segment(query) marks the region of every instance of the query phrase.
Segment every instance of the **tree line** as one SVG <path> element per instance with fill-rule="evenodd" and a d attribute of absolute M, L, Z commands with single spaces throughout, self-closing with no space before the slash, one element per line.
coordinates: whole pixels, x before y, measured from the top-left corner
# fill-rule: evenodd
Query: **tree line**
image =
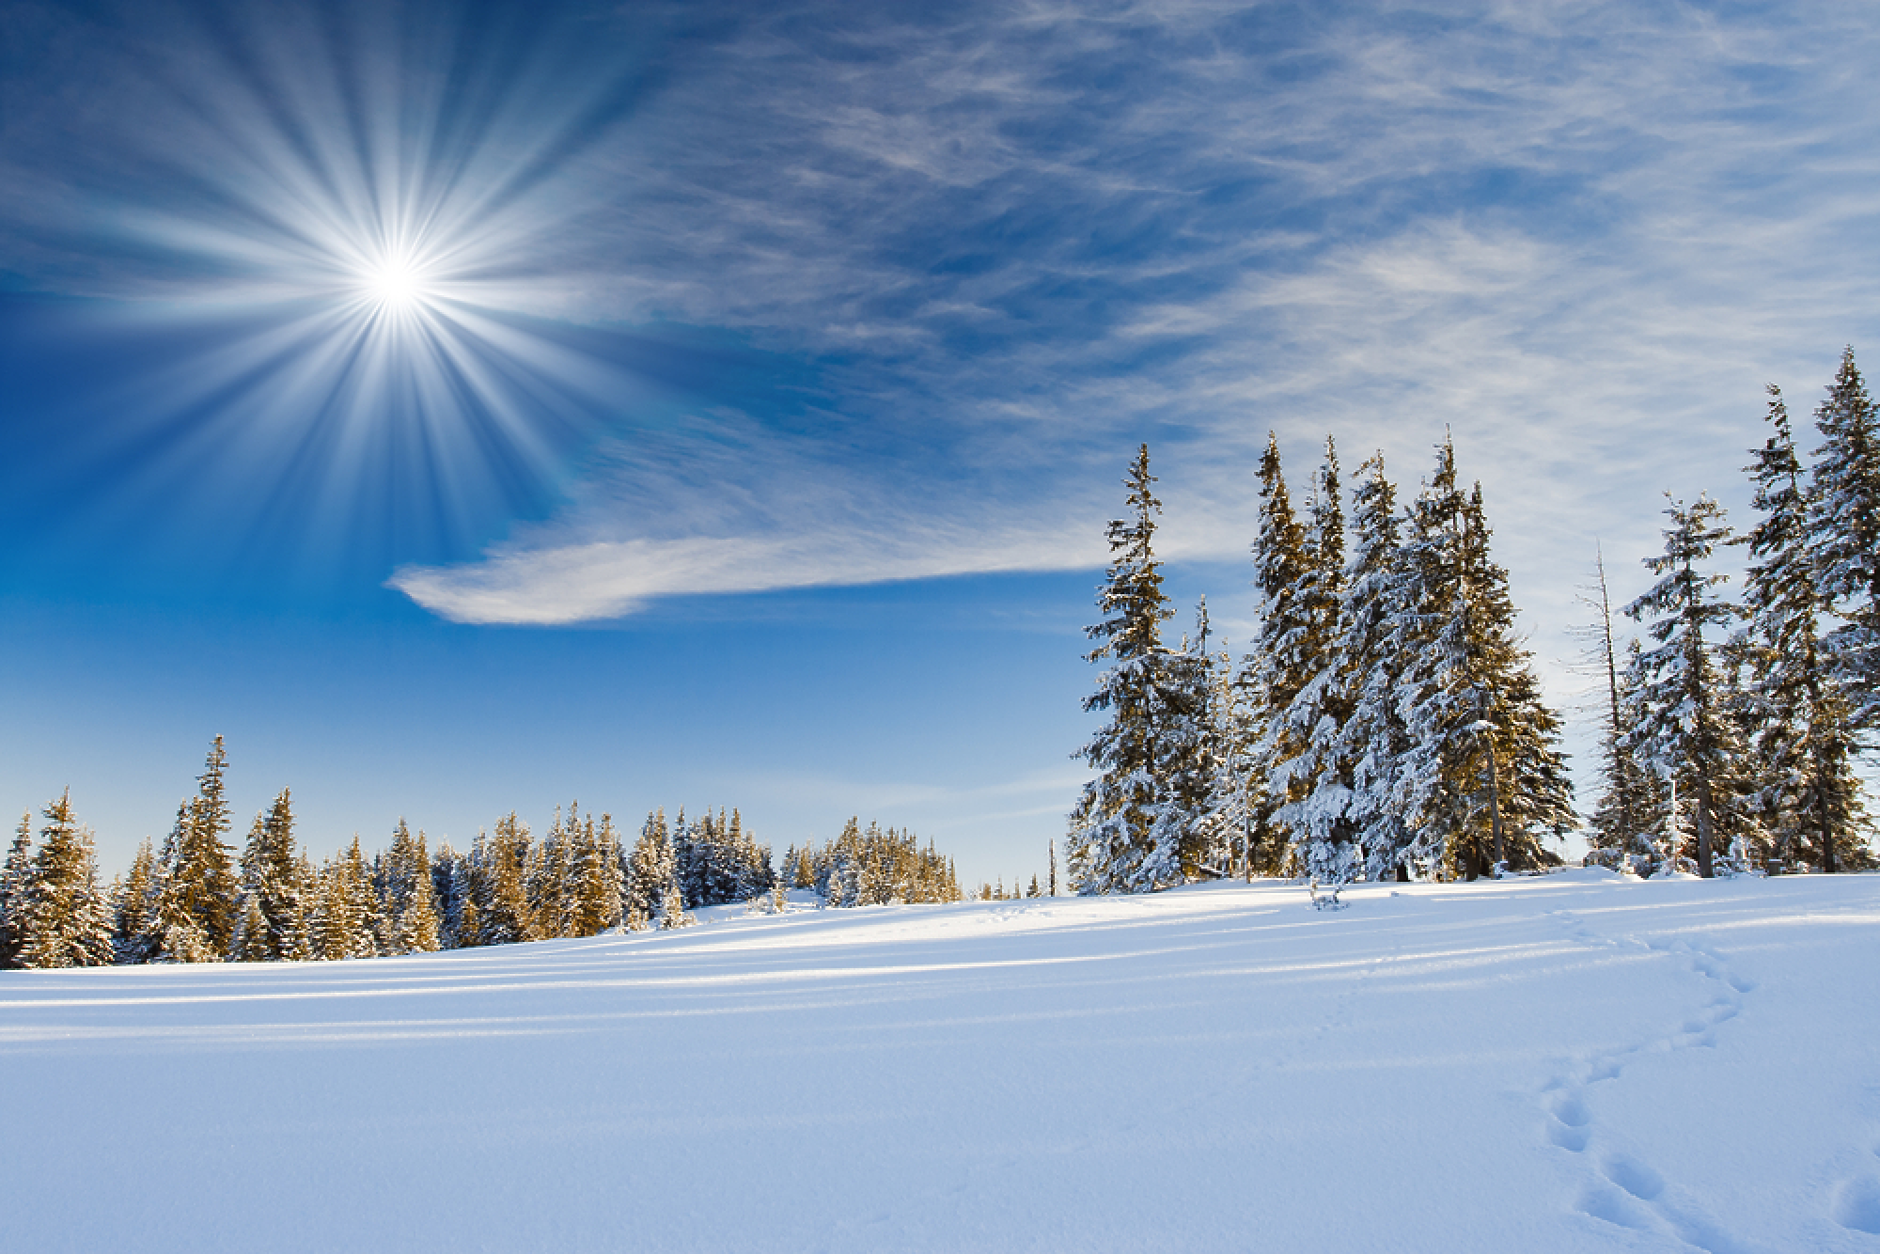
<path fill-rule="evenodd" d="M 1560 865 L 1550 842 L 1584 825 L 1574 809 L 1558 713 L 1548 705 L 1518 630 L 1506 570 L 1495 561 L 1481 483 L 1464 487 L 1447 437 L 1414 498 L 1401 507 L 1380 453 L 1361 464 L 1348 500 L 1333 439 L 1296 510 L 1272 435 L 1258 468 L 1259 514 L 1251 551 L 1259 624 L 1247 655 L 1211 651 L 1205 597 L 1193 633 L 1170 645 L 1163 628 L 1174 615 L 1153 546 L 1160 506 L 1143 444 L 1124 481 L 1128 514 L 1108 527 L 1111 556 L 1087 659 L 1105 666 L 1084 708 L 1107 718 L 1077 754 L 1095 771 L 1070 816 L 1065 856 L 1068 881 L 1080 893 L 1149 891 L 1209 876 L 1303 875 L 1322 881 L 1474 877 Z M 1880 420 L 1849 349 L 1814 421 L 1824 441 L 1804 467 L 1780 391 L 1770 388 L 1769 436 L 1748 467 L 1759 521 L 1733 537 L 1715 500 L 1669 501 L 1665 552 L 1643 560 L 1658 582 L 1621 610 L 1643 637 L 1619 643 L 1602 563 L 1597 564 L 1595 654 L 1606 679 L 1599 804 L 1585 824 L 1593 860 L 1644 874 L 1854 869 L 1873 865 L 1855 761 L 1880 717 Z M 1722 595 L 1728 577 L 1708 565 L 1723 545 L 1741 545 L 1751 560 L 1740 601 Z"/>
<path fill-rule="evenodd" d="M 765 913 L 785 910 L 791 879 L 776 874 L 769 846 L 758 843 L 736 809 L 669 821 L 661 808 L 650 815 L 629 844 L 607 814 L 585 814 L 572 802 L 539 840 L 513 811 L 461 853 L 442 841 L 433 849 L 401 819 L 387 848 L 367 854 L 356 835 L 347 848 L 320 864 L 297 841 L 291 794 L 286 788 L 254 820 L 239 855 L 225 839 L 232 829 L 225 793 L 226 749 L 219 735 L 211 747 L 195 795 L 180 804 L 175 824 L 159 847 L 144 840 L 126 874 L 101 887 L 92 834 L 75 818 L 69 791 L 46 807 L 36 840 L 30 813 L 23 816 L 0 870 L 0 967 L 60 967 L 159 962 L 341 960 L 691 925 L 694 909 L 742 901 Z M 951 863 L 907 833 L 851 821 L 825 847 L 792 848 L 785 860 L 787 876 L 831 907 L 960 899 Z"/>

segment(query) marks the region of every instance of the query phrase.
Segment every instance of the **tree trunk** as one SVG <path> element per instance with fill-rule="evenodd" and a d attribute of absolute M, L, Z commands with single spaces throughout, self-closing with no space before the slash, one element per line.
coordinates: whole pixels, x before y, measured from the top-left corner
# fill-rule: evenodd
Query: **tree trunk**
<path fill-rule="evenodd" d="M 1698 863 L 1699 875 L 1704 878 L 1711 878 L 1713 874 L 1712 863 L 1712 837 L 1711 802 L 1712 792 L 1708 774 L 1699 777 L 1698 788 L 1697 827 L 1698 831 Z"/>

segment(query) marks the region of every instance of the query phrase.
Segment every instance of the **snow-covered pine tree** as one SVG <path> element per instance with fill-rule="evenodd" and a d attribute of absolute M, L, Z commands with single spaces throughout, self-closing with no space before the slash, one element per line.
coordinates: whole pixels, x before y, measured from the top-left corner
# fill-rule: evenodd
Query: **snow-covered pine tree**
<path fill-rule="evenodd" d="M 1415 607 L 1398 636 L 1406 661 L 1398 702 L 1410 745 L 1400 764 L 1397 792 L 1413 837 L 1410 859 L 1471 879 L 1501 865 L 1528 869 L 1559 860 L 1540 844 L 1542 834 L 1562 834 L 1574 821 L 1564 761 L 1557 748 L 1560 721 L 1544 704 L 1527 655 L 1519 646 L 1506 572 L 1489 557 L 1489 534 L 1479 483 L 1466 494 L 1457 483 L 1453 444 L 1447 440 L 1438 449 L 1437 469 L 1412 508 L 1413 535 L 1405 546 L 1407 566 L 1415 583 Z"/>
<path fill-rule="evenodd" d="M 270 949 L 268 924 L 256 896 L 243 892 L 240 898 L 235 932 L 227 957 L 230 962 L 264 962 L 276 960 Z"/>
<path fill-rule="evenodd" d="M 1217 761 L 1219 741 L 1212 719 L 1216 678 L 1214 660 L 1208 650 L 1209 624 L 1204 596 L 1197 607 L 1196 635 L 1161 657 L 1151 692 L 1151 721 L 1157 732 L 1158 764 L 1153 772 L 1160 787 L 1160 800 L 1149 835 L 1153 865 L 1166 867 L 1172 859 L 1175 870 L 1158 872 L 1158 885 L 1219 873 L 1206 849 L 1215 826 L 1210 821 L 1212 791 L 1218 778 Z"/>
<path fill-rule="evenodd" d="M 283 960 L 292 961 L 312 961 L 319 957 L 317 927 L 318 911 L 321 898 L 320 873 L 310 854 L 302 848 L 295 861 L 295 914 L 284 938 Z"/>
<path fill-rule="evenodd" d="M 622 913 L 624 926 L 630 931 L 640 931 L 653 927 L 663 895 L 662 868 L 668 856 L 665 850 L 669 840 L 669 830 L 662 808 L 649 814 L 628 857 L 622 892 Z"/>
<path fill-rule="evenodd" d="M 222 736 L 214 738 L 196 796 L 183 804 L 170 840 L 166 842 L 155 913 L 152 955 L 158 961 L 217 962 L 228 953 L 236 924 L 237 880 L 232 854 L 222 837 L 231 830 L 223 776 L 228 761 Z"/>
<path fill-rule="evenodd" d="M 370 865 L 362 852 L 359 837 L 355 834 L 349 847 L 327 865 L 322 877 L 318 932 L 320 957 L 327 960 L 342 960 L 373 957 L 379 952 L 373 924 L 377 906 Z"/>
<path fill-rule="evenodd" d="M 245 922 L 240 928 L 242 944 L 247 951 L 263 953 L 261 960 L 282 960 L 294 946 L 293 931 L 300 925 L 304 910 L 298 899 L 299 869 L 293 831 L 290 790 L 284 788 L 267 810 L 256 815 L 241 858 L 241 903 L 238 908 L 245 919 L 248 900 L 252 899 L 265 927 L 261 936 L 254 936 Z"/>
<path fill-rule="evenodd" d="M 569 936 L 573 835 L 564 824 L 561 809 L 558 805 L 550 828 L 544 839 L 533 846 L 526 873 L 531 939 L 545 939 Z"/>
<path fill-rule="evenodd" d="M 140 963 L 149 960 L 145 945 L 150 934 L 156 891 L 156 859 L 151 840 L 146 836 L 135 852 L 129 872 L 120 883 L 112 901 L 114 961 L 120 964 Z"/>
<path fill-rule="evenodd" d="M 635 931 L 657 926 L 666 928 L 683 926 L 692 920 L 685 907 L 684 891 L 679 879 L 678 856 L 662 807 L 648 816 L 629 859 L 623 897 L 623 908 L 627 929 Z"/>
<path fill-rule="evenodd" d="M 1163 813 L 1170 800 L 1162 774 L 1171 763 L 1170 729 L 1161 722 L 1172 705 L 1161 626 L 1172 614 L 1163 591 L 1161 568 L 1152 551 L 1156 517 L 1161 507 L 1152 490 L 1148 450 L 1144 444 L 1125 479 L 1132 517 L 1111 522 L 1107 530 L 1113 559 L 1097 602 L 1105 617 L 1085 632 L 1097 644 L 1085 659 L 1111 662 L 1083 707 L 1089 712 L 1108 711 L 1109 720 L 1076 755 L 1099 773 L 1086 785 L 1071 817 L 1066 842 L 1066 866 L 1073 887 L 1081 894 L 1147 891 L 1180 882 L 1180 825 L 1169 823 Z"/>
<path fill-rule="evenodd" d="M 1210 778 L 1200 826 L 1202 867 L 1221 877 L 1251 877 L 1250 855 L 1257 813 L 1263 811 L 1264 786 L 1256 777 L 1257 763 L 1242 704 L 1242 694 L 1231 658 L 1225 650 L 1211 659 L 1212 693 L 1206 709 Z"/>
<path fill-rule="evenodd" d="M 1259 520 L 1252 552 L 1259 624 L 1251 653 L 1245 657 L 1237 681 L 1239 692 L 1236 704 L 1244 718 L 1245 753 L 1251 760 L 1249 807 L 1253 867 L 1266 874 L 1281 873 L 1290 855 L 1291 835 L 1274 817 L 1275 810 L 1291 798 L 1273 795 L 1270 785 L 1279 764 L 1297 755 L 1299 748 L 1284 716 L 1314 671 L 1312 626 L 1299 597 L 1311 564 L 1306 532 L 1293 511 L 1275 435 L 1271 433 L 1259 467 Z"/>
<path fill-rule="evenodd" d="M 1825 609 L 1809 520 L 1811 502 L 1781 392 L 1771 384 L 1767 418 L 1772 432 L 1747 469 L 1755 487 L 1754 504 L 1761 514 L 1760 522 L 1742 539 L 1752 558 L 1744 586 L 1749 623 L 1739 644 L 1749 670 L 1747 730 L 1755 749 L 1760 786 L 1755 800 L 1758 817 L 1774 845 L 1790 863 L 1809 851 L 1824 872 L 1865 859 L 1865 813 L 1852 763 L 1855 747 L 1852 702 L 1822 643 L 1821 619 Z M 1850 355 L 1844 368 L 1854 371 Z"/>
<path fill-rule="evenodd" d="M 1408 879 L 1413 836 L 1398 803 L 1410 741 L 1400 708 L 1407 645 L 1418 639 L 1422 624 L 1416 607 L 1416 584 L 1405 554 L 1394 486 L 1386 476 L 1382 454 L 1375 454 L 1360 467 L 1352 501 L 1350 558 L 1334 649 L 1345 669 L 1349 710 L 1329 756 L 1347 773 L 1350 789 L 1344 817 L 1363 856 L 1357 877 L 1370 880 Z"/>
<path fill-rule="evenodd" d="M 1824 641 L 1854 705 L 1853 718 L 1861 729 L 1880 726 L 1880 415 L 1860 373 L 1851 346 L 1845 349 L 1836 378 L 1814 416 L 1824 442 L 1814 453 L 1809 510 L 1809 541 L 1816 564 L 1818 589 L 1828 610 L 1843 620 Z"/>
<path fill-rule="evenodd" d="M 485 894 L 476 901 L 482 924 L 481 943 L 486 945 L 507 944 L 533 939 L 526 883 L 527 870 L 531 861 L 532 837 L 527 825 L 512 811 L 497 821 L 486 845 L 489 861 L 480 878 Z"/>
<path fill-rule="evenodd" d="M 575 840 L 571 869 L 573 879 L 570 900 L 570 932 L 576 936 L 593 936 L 619 925 L 621 899 L 621 862 L 617 836 L 609 816 L 603 816 L 599 824 L 591 813 L 577 825 L 571 822 L 570 827 Z"/>
<path fill-rule="evenodd" d="M 1627 731 L 1623 747 L 1675 785 L 1694 810 L 1698 874 L 1710 878 L 1721 810 L 1734 799 L 1725 783 L 1743 752 L 1726 713 L 1729 705 L 1715 661 L 1716 644 L 1706 637 L 1706 630 L 1722 630 L 1737 619 L 1737 609 L 1712 594 L 1729 576 L 1701 569 L 1730 537 L 1721 506 L 1704 494 L 1688 507 L 1668 496 L 1665 554 L 1645 559 L 1645 566 L 1659 578 L 1654 587 L 1625 607 L 1626 615 L 1645 624 L 1657 646 L 1639 653 L 1637 683 L 1644 719 Z"/>
<path fill-rule="evenodd" d="M 1342 622 L 1346 600 L 1345 533 L 1342 493 L 1335 443 L 1328 437 L 1325 459 L 1313 486 L 1302 567 L 1290 601 L 1298 624 L 1290 654 L 1308 676 L 1279 715 L 1267 791 L 1279 802 L 1274 819 L 1291 837 L 1294 857 L 1305 874 L 1323 883 L 1342 883 L 1362 874 L 1362 854 L 1349 813 L 1353 801 L 1351 763 L 1343 750 L 1344 729 L 1352 714 L 1354 675 L 1344 656 Z"/>
<path fill-rule="evenodd" d="M 56 968 L 109 965 L 114 959 L 110 911 L 98 884 L 92 834 L 74 818 L 68 791 L 45 808 L 38 846 L 19 899 L 16 965 L 26 968 Z"/>
<path fill-rule="evenodd" d="M 32 861 L 32 815 L 28 811 L 23 813 L 4 864 L 0 869 L 0 969 L 17 968 L 22 938 L 20 912 Z"/>

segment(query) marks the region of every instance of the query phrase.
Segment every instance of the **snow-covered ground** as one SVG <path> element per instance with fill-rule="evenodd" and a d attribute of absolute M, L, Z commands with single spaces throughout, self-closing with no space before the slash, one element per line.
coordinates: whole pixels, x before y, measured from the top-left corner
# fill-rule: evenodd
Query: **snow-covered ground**
<path fill-rule="evenodd" d="M 1135 898 L 862 909 L 747 918 L 723 909 L 697 929 L 354 963 L 0 973 L 0 1248 L 10 1251 L 1233 1250 L 1542 1252 L 1584 1250 L 1877 1251 L 1880 1240 L 1880 876 L 1646 883 L 1581 871 L 1500 883 L 1360 887 L 1339 913 L 1314 912 L 1299 886 L 1210 887 Z"/>

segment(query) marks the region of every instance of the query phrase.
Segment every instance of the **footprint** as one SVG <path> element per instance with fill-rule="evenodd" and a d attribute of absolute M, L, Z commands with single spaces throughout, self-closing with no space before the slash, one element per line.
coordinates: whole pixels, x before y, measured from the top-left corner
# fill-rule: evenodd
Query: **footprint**
<path fill-rule="evenodd" d="M 1644 1201 L 1653 1201 L 1661 1195 L 1666 1184 L 1663 1179 L 1653 1168 L 1621 1155 L 1608 1156 L 1603 1165 L 1603 1173 L 1606 1178 L 1634 1197 Z"/>
<path fill-rule="evenodd" d="M 1580 1199 L 1579 1208 L 1585 1214 L 1608 1223 L 1634 1230 L 1645 1231 L 1651 1227 L 1650 1217 L 1630 1197 L 1616 1189 L 1603 1185 L 1596 1185 L 1588 1188 Z"/>
<path fill-rule="evenodd" d="M 1569 1094 L 1558 1099 L 1553 1105 L 1552 1118 L 1548 1131 L 1550 1140 L 1554 1145 L 1572 1152 L 1582 1152 L 1587 1146 L 1590 1136 L 1587 1126 L 1590 1122 L 1590 1115 L 1584 1104 L 1577 1096 Z"/>
<path fill-rule="evenodd" d="M 1549 1138 L 1552 1144 L 1567 1151 L 1577 1153 L 1584 1151 L 1589 1143 L 1589 1133 L 1585 1128 L 1562 1125 L 1556 1122 L 1549 1127 Z"/>
<path fill-rule="evenodd" d="M 1880 1236 L 1880 1178 L 1869 1176 L 1844 1182 L 1836 1193 L 1830 1213 L 1835 1222 L 1844 1228 Z"/>
<path fill-rule="evenodd" d="M 1552 1114 L 1563 1124 L 1573 1127 L 1583 1127 L 1590 1123 L 1591 1117 L 1584 1104 L 1577 1095 L 1567 1094 L 1555 1102 Z"/>

